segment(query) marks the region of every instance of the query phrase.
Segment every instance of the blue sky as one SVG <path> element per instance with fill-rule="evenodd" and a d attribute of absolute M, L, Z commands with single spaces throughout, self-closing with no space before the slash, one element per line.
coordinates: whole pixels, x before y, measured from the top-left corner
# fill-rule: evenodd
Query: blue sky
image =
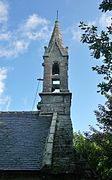
<path fill-rule="evenodd" d="M 56 12 L 58 8 L 59 14 L 59 19 L 61 30 L 65 46 L 69 46 L 69 88 L 72 93 L 72 103 L 71 114 L 73 125 L 75 131 L 86 131 L 89 129 L 89 125 L 96 125 L 96 119 L 93 111 L 96 110 L 99 103 L 103 103 L 104 101 L 103 97 L 97 94 L 97 85 L 100 79 L 95 72 L 92 72 L 91 67 L 95 65 L 96 61 L 91 57 L 87 46 L 80 43 L 80 38 L 81 32 L 78 26 L 79 22 L 82 21 L 86 22 L 88 24 L 92 24 L 97 25 L 101 28 L 103 28 L 110 23 L 110 15 L 101 13 L 98 9 L 99 4 L 102 0 L 87 0 L 83 1 L 69 0 L 55 0 L 57 1 L 49 0 L 44 1 L 42 0 L 0 0 L 0 111 L 28 111 L 32 110 L 33 103 L 35 95 L 38 82 L 37 83 L 37 78 L 42 78 L 43 74 L 43 70 L 42 65 L 43 60 L 44 46 L 47 46 L 49 41 L 56 17 Z M 38 101 L 39 101 L 39 97 L 37 95 L 36 101 L 35 108 Z M 39 92 L 41 92 L 42 83 L 39 87 Z"/>

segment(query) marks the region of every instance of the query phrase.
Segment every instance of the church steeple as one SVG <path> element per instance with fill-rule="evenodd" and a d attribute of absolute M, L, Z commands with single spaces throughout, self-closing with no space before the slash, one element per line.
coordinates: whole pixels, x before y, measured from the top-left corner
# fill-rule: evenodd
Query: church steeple
<path fill-rule="evenodd" d="M 60 30 L 60 27 L 58 17 L 58 12 L 57 15 L 54 28 L 50 41 L 48 46 L 49 50 L 50 48 L 52 45 L 52 44 L 57 43 L 58 44 L 60 48 L 64 48 L 64 45 L 62 37 Z"/>
<path fill-rule="evenodd" d="M 41 100 L 41 101 L 38 106 L 43 112 L 47 111 L 54 112 L 60 111 L 65 113 L 65 110 L 69 115 L 70 111 L 71 93 L 69 92 L 68 85 L 68 48 L 65 48 L 64 45 L 60 30 L 59 22 L 58 19 L 58 15 L 55 22 L 54 28 L 48 47 L 45 47 L 45 52 L 43 58 L 44 60 L 43 65 L 44 69 L 43 74 L 43 89 L 41 94 L 40 92 Z M 55 104 L 55 99 L 58 99 L 59 97 L 59 102 Z M 60 107 L 60 101 L 62 97 L 63 100 Z M 46 103 L 49 104 L 51 105 L 47 106 Z M 48 95 L 48 100 L 47 98 Z M 65 99 L 68 98 L 67 100 Z M 68 101 L 68 105 L 67 103 Z"/>
<path fill-rule="evenodd" d="M 67 168 L 67 172 L 68 172 L 72 163 L 73 159 L 72 138 L 73 137 L 72 130 L 72 126 L 70 117 L 71 95 L 73 95 L 69 92 L 68 85 L 68 48 L 65 48 L 64 45 L 60 30 L 59 22 L 57 16 L 55 23 L 54 28 L 48 47 L 45 47 L 45 52 L 43 57 L 44 61 L 43 65 L 44 67 L 43 88 L 42 93 L 39 94 L 41 98 L 41 100 L 38 104 L 37 108 L 40 110 L 40 114 L 52 114 L 56 113 L 57 114 L 57 118 L 55 123 L 56 127 L 55 132 L 55 138 L 53 143 L 52 156 L 52 165 L 54 169 L 58 168 L 57 169 L 65 172 Z M 52 133 L 53 131 L 51 130 L 50 139 L 50 143 L 52 138 Z M 46 155 L 47 153 L 49 157 L 49 151 L 48 153 L 46 149 Z M 49 163 L 45 160 L 44 164 L 45 164 Z M 51 129 L 53 129 L 54 125 L 53 126 Z M 54 124 L 54 122 L 53 123 L 50 124 Z"/>
<path fill-rule="evenodd" d="M 68 48 L 65 48 L 64 45 L 62 37 L 60 30 L 59 22 L 58 19 L 58 15 L 55 22 L 55 23 L 53 32 L 50 39 L 48 47 L 45 47 L 45 52 L 43 57 L 44 59 L 44 64 L 43 62 L 44 69 L 44 73 L 43 88 L 43 92 L 48 92 L 52 93 L 56 92 L 66 92 L 70 91 L 68 89 Z"/>

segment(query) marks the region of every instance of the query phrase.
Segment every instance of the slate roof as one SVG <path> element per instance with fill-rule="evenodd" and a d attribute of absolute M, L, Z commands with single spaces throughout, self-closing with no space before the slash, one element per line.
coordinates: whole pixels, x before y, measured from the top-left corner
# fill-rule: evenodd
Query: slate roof
<path fill-rule="evenodd" d="M 42 167 L 42 163 L 43 151 L 45 146 L 46 138 L 48 134 L 50 126 L 51 120 L 51 116 L 39 116 L 38 112 L 0 112 L 0 170 L 40 170 Z"/>

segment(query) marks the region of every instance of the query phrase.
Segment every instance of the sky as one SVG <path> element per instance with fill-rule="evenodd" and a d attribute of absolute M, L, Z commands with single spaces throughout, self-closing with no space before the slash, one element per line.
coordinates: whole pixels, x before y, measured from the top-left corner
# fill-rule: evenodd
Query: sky
<path fill-rule="evenodd" d="M 44 46 L 47 46 L 53 29 L 56 18 L 56 13 L 58 9 L 59 13 L 59 17 L 60 27 L 65 46 L 69 46 L 69 89 L 72 93 L 71 119 L 72 119 L 74 131 L 81 131 L 81 132 L 89 130 L 89 125 L 95 126 L 96 122 L 96 119 L 94 114 L 94 110 L 98 109 L 98 104 L 104 104 L 104 99 L 101 95 L 97 93 L 97 85 L 101 79 L 95 72 L 92 72 L 91 67 L 97 63 L 90 54 L 88 47 L 80 42 L 81 31 L 78 27 L 80 21 L 83 21 L 87 24 L 92 25 L 90 24 L 96 25 L 101 29 L 106 27 L 110 22 L 110 14 L 106 13 L 106 14 L 101 13 L 98 7 L 101 0 L 86 0 L 82 1 L 74 0 L 22 0 L 0 0 L 0 111 L 27 111 L 36 110 L 36 106 L 40 99 L 38 95 L 35 97 L 37 87 L 38 85 L 38 93 L 42 91 L 42 83 L 38 84 L 37 78 L 43 78 L 43 66 L 42 68 L 44 50 Z M 33 109 L 34 100 L 35 100 L 35 105 Z"/>

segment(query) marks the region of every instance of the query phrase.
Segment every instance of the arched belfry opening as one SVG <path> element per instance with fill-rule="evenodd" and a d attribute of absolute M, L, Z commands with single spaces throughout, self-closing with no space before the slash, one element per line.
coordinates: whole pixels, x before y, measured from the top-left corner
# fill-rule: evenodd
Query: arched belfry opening
<path fill-rule="evenodd" d="M 59 68 L 59 64 L 57 62 L 53 64 L 52 67 L 52 75 L 59 75 L 60 71 Z"/>
<path fill-rule="evenodd" d="M 55 93 L 61 92 L 60 91 L 60 80 L 59 76 L 60 72 L 59 63 L 58 62 L 54 62 L 52 66 L 52 92 Z"/>

